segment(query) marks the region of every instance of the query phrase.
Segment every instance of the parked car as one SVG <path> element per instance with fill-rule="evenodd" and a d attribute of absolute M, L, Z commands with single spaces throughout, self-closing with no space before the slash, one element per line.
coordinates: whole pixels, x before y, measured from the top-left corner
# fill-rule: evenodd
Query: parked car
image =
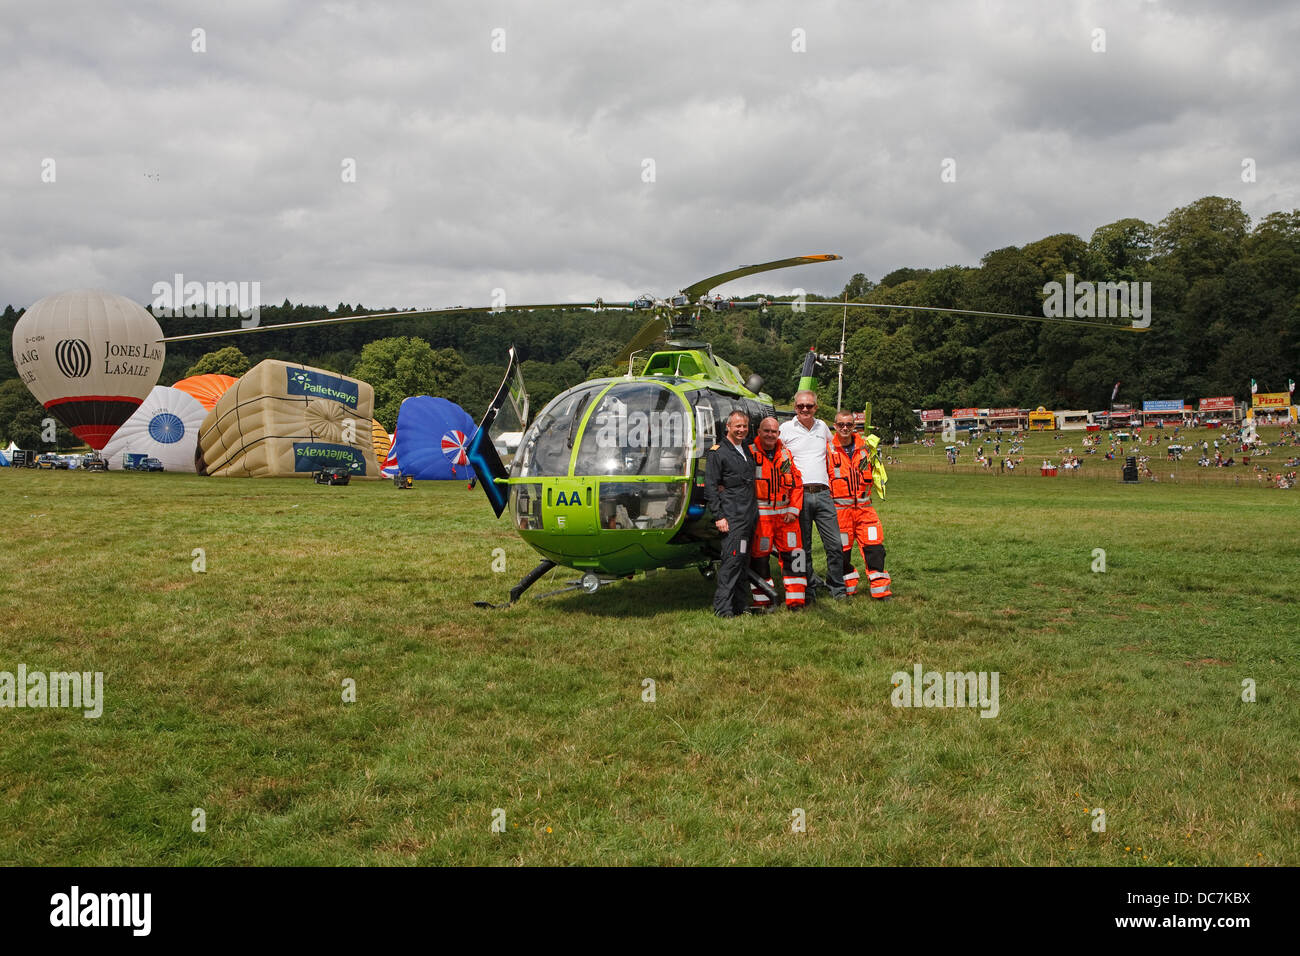
<path fill-rule="evenodd" d="M 165 470 L 159 459 L 136 453 L 125 453 L 123 457 L 123 470 L 130 470 L 152 472 L 161 472 Z"/>
<path fill-rule="evenodd" d="M 314 482 L 332 485 L 346 485 L 350 482 L 351 472 L 347 466 L 339 465 L 335 466 L 329 466 L 313 473 Z"/>
<path fill-rule="evenodd" d="M 97 453 L 92 452 L 83 457 L 81 468 L 86 471 L 108 471 L 108 461 Z"/>
<path fill-rule="evenodd" d="M 37 460 L 37 467 L 41 469 L 56 470 L 66 470 L 70 467 L 68 462 L 59 456 L 53 453 L 44 453 Z"/>

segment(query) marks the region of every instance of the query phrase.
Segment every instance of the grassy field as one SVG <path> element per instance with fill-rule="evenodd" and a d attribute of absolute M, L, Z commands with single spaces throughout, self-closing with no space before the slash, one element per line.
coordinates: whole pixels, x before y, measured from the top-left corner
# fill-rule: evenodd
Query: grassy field
<path fill-rule="evenodd" d="M 105 701 L 98 720 L 73 710 L 0 708 L 0 864 L 898 864 L 1267 865 L 1300 863 L 1300 640 L 1300 492 L 1184 484 L 996 478 L 900 470 L 881 509 L 896 599 L 819 604 L 808 612 L 720 622 L 708 613 L 712 585 L 694 571 L 674 572 L 486 611 L 471 602 L 501 599 L 535 557 L 463 484 L 317 486 L 308 481 L 0 470 L 2 644 L 0 669 L 103 671 Z M 999 672 L 1000 710 L 891 707 L 892 674 L 928 670 Z M 504 832 L 492 832 L 494 809 L 504 810 Z M 655 701 L 643 701 L 644 680 L 655 681 Z M 192 570 L 201 547 L 207 571 Z"/>

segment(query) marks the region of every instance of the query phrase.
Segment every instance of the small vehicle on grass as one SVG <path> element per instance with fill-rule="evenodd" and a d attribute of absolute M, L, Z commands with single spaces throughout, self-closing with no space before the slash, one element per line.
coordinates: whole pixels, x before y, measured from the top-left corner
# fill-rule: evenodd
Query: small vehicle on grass
<path fill-rule="evenodd" d="M 165 470 L 163 465 L 159 459 L 136 453 L 125 453 L 123 457 L 123 470 L 154 472 L 161 472 Z"/>
<path fill-rule="evenodd" d="M 400 474 L 393 477 L 394 485 L 400 489 L 409 489 L 413 487 L 413 477 L 410 475 Z"/>
<path fill-rule="evenodd" d="M 41 469 L 50 470 L 68 470 L 70 466 L 68 462 L 57 455 L 53 453 L 44 453 L 37 460 L 37 467 Z"/>
<path fill-rule="evenodd" d="M 338 465 L 325 467 L 320 470 L 313 472 L 313 479 L 317 484 L 346 485 L 350 483 L 351 472 L 347 466 Z"/>
<path fill-rule="evenodd" d="M 84 457 L 81 464 L 81 469 L 87 471 L 108 471 L 108 461 L 97 453 L 91 452 Z"/>

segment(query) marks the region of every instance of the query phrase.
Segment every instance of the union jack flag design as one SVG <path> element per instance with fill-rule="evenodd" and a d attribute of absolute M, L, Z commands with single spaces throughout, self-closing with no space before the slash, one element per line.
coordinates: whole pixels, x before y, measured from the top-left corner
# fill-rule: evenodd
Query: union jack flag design
<path fill-rule="evenodd" d="M 442 435 L 441 444 L 443 454 L 452 462 L 453 466 L 468 465 L 468 459 L 466 451 L 467 440 L 465 434 L 457 429 Z"/>
<path fill-rule="evenodd" d="M 395 427 L 389 448 L 382 466 L 380 472 L 384 477 L 395 477 L 400 473 L 396 453 L 396 444 L 397 436 Z"/>

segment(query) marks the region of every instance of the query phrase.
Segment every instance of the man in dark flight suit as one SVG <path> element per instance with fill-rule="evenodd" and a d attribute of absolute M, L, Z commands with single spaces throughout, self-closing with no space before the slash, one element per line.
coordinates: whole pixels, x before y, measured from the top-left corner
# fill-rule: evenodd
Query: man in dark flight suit
<path fill-rule="evenodd" d="M 757 523 L 758 511 L 755 490 L 755 461 L 745 446 L 749 428 L 748 416 L 737 409 L 727 418 L 727 436 L 707 452 L 704 492 L 709 509 L 715 520 L 715 526 L 723 535 L 713 608 L 718 617 L 734 617 L 744 613 L 751 599 L 746 573 L 749 560 L 749 543 Z"/>

